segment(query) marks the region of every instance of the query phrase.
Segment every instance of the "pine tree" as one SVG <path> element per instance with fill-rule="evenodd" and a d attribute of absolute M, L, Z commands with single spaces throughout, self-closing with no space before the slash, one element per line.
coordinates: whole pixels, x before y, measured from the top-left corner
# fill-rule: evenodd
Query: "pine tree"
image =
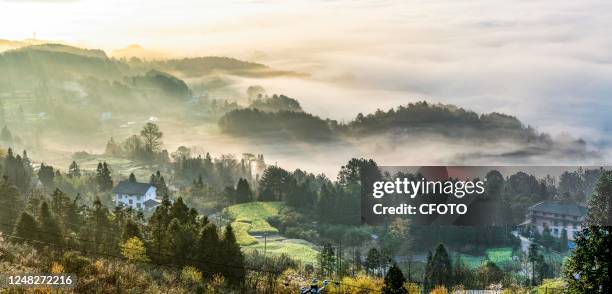
<path fill-rule="evenodd" d="M 136 177 L 135 177 L 134 173 L 130 173 L 128 181 L 132 183 L 136 183 L 137 181 Z"/>
<path fill-rule="evenodd" d="M 224 261 L 220 259 L 219 252 L 220 248 L 220 242 L 216 227 L 213 223 L 209 223 L 203 227 L 199 237 L 197 245 L 196 258 L 200 261 L 198 266 L 202 272 L 217 273 L 221 272 L 220 270 L 220 266 Z"/>
<path fill-rule="evenodd" d="M 38 224 L 37 223 L 33 216 L 28 213 L 24 211 L 19 218 L 15 226 L 13 235 L 25 239 L 18 239 L 15 241 L 21 242 L 25 242 L 28 240 L 35 240 L 38 238 L 39 232 Z"/>
<path fill-rule="evenodd" d="M 235 195 L 236 193 L 236 202 L 239 203 L 244 203 L 252 201 L 252 193 L 251 189 L 247 180 L 241 177 L 238 181 L 236 188 Z"/>
<path fill-rule="evenodd" d="M 63 244 L 63 237 L 61 228 L 58 222 L 51 212 L 48 205 L 46 201 L 42 202 L 38 216 L 38 226 L 40 230 L 39 239 L 44 242 L 60 245 Z"/>
<path fill-rule="evenodd" d="M 159 170 L 157 172 L 151 175 L 150 180 L 150 184 L 151 184 L 155 186 L 157 190 L 157 194 L 162 196 L 163 197 L 169 196 L 169 191 L 164 178 L 161 174 Z"/>
<path fill-rule="evenodd" d="M 192 231 L 190 225 L 182 223 L 175 217 L 170 223 L 167 230 L 168 242 L 168 252 L 172 257 L 172 262 L 180 266 L 184 266 L 188 262 L 188 258 L 190 254 L 193 250 L 192 246 L 193 246 L 195 239 L 195 235 Z"/>
<path fill-rule="evenodd" d="M 70 165 L 68 171 L 68 176 L 71 178 L 77 178 L 81 176 L 81 172 L 79 167 L 75 160 Z"/>
<path fill-rule="evenodd" d="M 333 248 L 330 243 L 324 243 L 323 248 L 319 254 L 318 259 L 320 273 L 324 276 L 329 277 L 333 276 L 335 268 L 336 262 L 336 256 Z"/>
<path fill-rule="evenodd" d="M 576 248 L 567 263 L 564 270 L 564 278 L 568 285 L 568 293 L 610 293 L 612 290 L 610 287 L 611 283 L 610 276 L 610 260 L 612 245 L 612 238 L 610 222 L 612 219 L 612 207 L 611 203 L 612 197 L 612 171 L 604 171 L 600 176 L 596 189 L 589 202 L 587 221 L 585 225 L 575 238 Z"/>
<path fill-rule="evenodd" d="M 406 280 L 400 268 L 394 263 L 389 269 L 384 279 L 384 285 L 382 289 L 382 293 L 389 294 L 399 294 L 408 293 L 405 287 L 404 289 L 404 284 Z"/>
<path fill-rule="evenodd" d="M 45 187 L 50 188 L 53 186 L 53 182 L 55 175 L 53 167 L 45 165 L 46 164 L 42 163 L 41 164 L 38 174 L 38 177 L 40 181 Z"/>
<path fill-rule="evenodd" d="M 172 206 L 170 210 L 170 214 L 169 218 L 172 219 L 176 218 L 177 219 L 182 223 L 184 224 L 189 222 L 190 218 L 190 211 L 186 204 L 184 202 L 182 198 L 183 197 L 178 197 L 177 199 Z"/>
<path fill-rule="evenodd" d="M 365 264 L 367 272 L 371 274 L 373 273 L 377 273 L 377 271 L 380 267 L 381 261 L 381 256 L 379 251 L 375 248 L 371 248 L 368 252 L 366 258 Z"/>
<path fill-rule="evenodd" d="M 221 249 L 223 253 L 223 258 L 228 266 L 222 268 L 222 274 L 229 279 L 230 283 L 237 284 L 243 283 L 245 275 L 244 262 L 244 257 L 237 242 L 233 229 L 229 223 L 225 228 L 222 241 L 221 242 Z"/>
<path fill-rule="evenodd" d="M 122 237 L 121 235 L 122 242 L 126 242 L 129 239 L 133 237 L 137 237 L 142 240 L 143 239 L 141 231 L 139 226 L 135 221 L 130 218 L 125 223 L 123 228 Z"/>
<path fill-rule="evenodd" d="M 9 182 L 7 178 L 0 179 L 0 230 L 2 231 L 9 232 L 13 227 L 14 223 L 18 216 L 20 211 L 23 206 L 20 195 L 19 191 L 16 186 Z"/>
<path fill-rule="evenodd" d="M 535 243 L 531 243 L 528 249 L 528 261 L 530 262 L 531 266 L 531 285 L 533 286 L 538 284 L 539 278 L 539 270 L 542 266 L 543 258 L 542 253 L 541 255 L 539 251 L 539 247 L 540 246 Z"/>
<path fill-rule="evenodd" d="M 431 287 L 440 286 L 444 286 L 448 288 L 452 282 L 452 269 L 451 265 L 450 258 L 446 249 L 443 244 L 439 244 L 436 249 L 433 255 L 427 265 L 427 270 L 425 274 L 426 284 Z"/>
<path fill-rule="evenodd" d="M 111 190 L 113 186 L 113 182 L 110 169 L 108 164 L 105 162 L 98 164 L 96 172 L 96 181 L 101 192 L 102 191 L 107 191 Z"/>
<path fill-rule="evenodd" d="M 60 189 L 56 188 L 51 196 L 51 210 L 54 215 L 60 220 L 65 220 L 70 203 L 70 199 Z"/>
<path fill-rule="evenodd" d="M 170 215 L 171 204 L 167 201 L 163 201 L 162 204 L 156 207 L 154 212 L 148 221 L 147 230 L 150 242 L 150 246 L 153 260 L 159 263 L 168 263 L 168 258 L 164 255 L 167 255 L 168 239 L 166 234 L 168 225 L 171 220 Z"/>

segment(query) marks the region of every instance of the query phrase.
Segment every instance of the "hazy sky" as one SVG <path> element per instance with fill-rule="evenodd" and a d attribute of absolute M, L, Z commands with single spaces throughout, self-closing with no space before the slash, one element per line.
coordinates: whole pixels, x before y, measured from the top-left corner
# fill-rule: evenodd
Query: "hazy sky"
<path fill-rule="evenodd" d="M 305 71 L 313 74 L 309 80 L 282 79 L 260 82 L 267 87 L 300 99 L 307 109 L 324 116 L 346 119 L 353 117 L 356 111 L 369 111 L 421 99 L 455 104 L 482 112 L 498 111 L 513 114 L 542 130 L 557 133 L 565 130 L 593 141 L 605 140 L 612 130 L 612 0 L 495 1 L 489 0 L 465 1 L 446 0 L 410 1 L 264 1 L 167 1 L 163 0 L 131 1 L 122 0 L 90 1 L 65 1 L 0 1 L 0 39 L 27 39 L 36 31 L 38 39 L 57 40 L 111 51 L 135 43 L 145 47 L 178 55 L 212 54 L 233 56 L 266 63 L 276 67 Z"/>

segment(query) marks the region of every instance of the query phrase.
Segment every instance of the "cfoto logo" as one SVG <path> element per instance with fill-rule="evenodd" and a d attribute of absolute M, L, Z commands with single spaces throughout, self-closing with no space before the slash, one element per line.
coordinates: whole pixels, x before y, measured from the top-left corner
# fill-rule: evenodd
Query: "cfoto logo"
<path fill-rule="evenodd" d="M 423 204 L 419 206 L 419 210 L 420 214 L 427 215 L 438 214 L 442 215 L 447 214 L 459 214 L 464 215 L 467 211 L 467 205 L 463 204 Z"/>

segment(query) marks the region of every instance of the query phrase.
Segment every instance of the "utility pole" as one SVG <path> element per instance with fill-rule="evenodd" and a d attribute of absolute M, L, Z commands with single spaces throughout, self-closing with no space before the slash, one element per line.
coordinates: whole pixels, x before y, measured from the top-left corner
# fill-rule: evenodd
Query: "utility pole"
<path fill-rule="evenodd" d="M 264 261 L 265 263 L 266 258 L 267 254 L 266 256 L 267 250 L 267 233 L 264 233 Z"/>

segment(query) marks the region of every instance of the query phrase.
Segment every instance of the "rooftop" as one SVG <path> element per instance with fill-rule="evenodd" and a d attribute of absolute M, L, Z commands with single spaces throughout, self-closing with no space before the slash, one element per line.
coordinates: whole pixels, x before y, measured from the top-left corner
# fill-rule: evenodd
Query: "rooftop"
<path fill-rule="evenodd" d="M 117 194 L 138 195 L 143 195 L 148 191 L 150 187 L 155 187 L 151 184 L 147 183 L 131 182 L 127 180 L 126 180 L 119 182 L 119 183 L 113 190 L 113 192 Z"/>
<path fill-rule="evenodd" d="M 570 202 L 554 201 L 543 201 L 529 207 L 529 211 L 533 211 L 549 213 L 564 215 L 581 217 L 587 214 L 587 207 L 580 206 L 575 203 Z"/>

